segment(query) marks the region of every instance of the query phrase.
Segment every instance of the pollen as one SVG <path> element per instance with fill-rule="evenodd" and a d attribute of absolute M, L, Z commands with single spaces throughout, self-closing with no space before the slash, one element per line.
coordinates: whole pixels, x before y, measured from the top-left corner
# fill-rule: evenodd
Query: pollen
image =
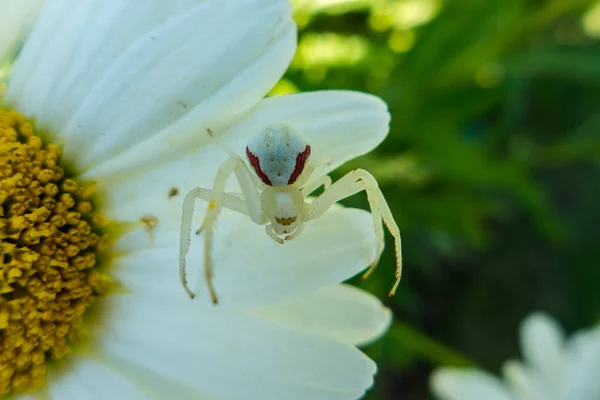
<path fill-rule="evenodd" d="M 17 393 L 43 386 L 48 365 L 66 356 L 80 337 L 84 313 L 107 288 L 109 280 L 98 269 L 99 260 L 107 247 L 106 219 L 94 210 L 94 185 L 84 186 L 68 175 L 61 166 L 61 149 L 58 145 L 44 143 L 37 134 L 33 124 L 17 112 L 0 108 L 0 397 L 8 393 Z"/>

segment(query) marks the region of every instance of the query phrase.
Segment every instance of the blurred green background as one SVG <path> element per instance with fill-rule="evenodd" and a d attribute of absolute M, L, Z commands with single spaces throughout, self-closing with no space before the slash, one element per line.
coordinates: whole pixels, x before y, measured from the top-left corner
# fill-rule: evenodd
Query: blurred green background
<path fill-rule="evenodd" d="M 392 118 L 390 137 L 374 152 L 348 164 L 334 174 L 334 179 L 359 166 L 375 174 L 403 233 L 404 274 L 397 296 L 389 300 L 386 295 L 393 281 L 394 255 L 388 250 L 372 279 L 353 282 L 378 296 L 394 311 L 396 321 L 385 338 L 365 350 L 378 362 L 379 372 L 375 386 L 366 399 L 429 399 L 428 376 L 436 365 L 476 365 L 497 373 L 504 359 L 519 357 L 517 329 L 520 321 L 531 311 L 542 310 L 553 314 L 569 332 L 598 322 L 600 315 L 600 62 L 600 3 L 588 0 L 295 0 L 295 17 L 300 29 L 298 53 L 284 80 L 275 88 L 274 93 L 336 88 L 366 91 L 382 97 L 389 105 Z M 365 195 L 346 200 L 345 205 L 367 208 Z"/>

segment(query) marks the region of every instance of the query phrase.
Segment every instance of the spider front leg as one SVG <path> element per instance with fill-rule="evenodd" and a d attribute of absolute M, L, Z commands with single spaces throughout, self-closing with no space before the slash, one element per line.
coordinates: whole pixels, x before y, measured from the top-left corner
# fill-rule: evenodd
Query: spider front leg
<path fill-rule="evenodd" d="M 222 164 L 217 173 L 212 190 L 197 188 L 190 191 L 186 196 L 183 203 L 182 221 L 180 235 L 180 279 L 183 286 L 189 296 L 194 299 L 195 295 L 188 287 L 185 270 L 185 257 L 189 250 L 191 226 L 195 200 L 198 198 L 208 200 L 207 211 L 203 222 L 196 234 L 204 233 L 204 262 L 205 278 L 212 302 L 216 304 L 218 300 L 212 284 L 212 266 L 211 253 L 213 234 L 213 228 L 221 208 L 224 207 L 249 216 L 256 224 L 264 224 L 265 220 L 262 209 L 258 191 L 244 162 L 240 157 L 233 155 Z M 225 193 L 225 184 L 233 171 L 242 190 L 243 200 L 231 194 Z"/>
<path fill-rule="evenodd" d="M 359 169 L 350 172 L 334 183 L 319 196 L 309 205 L 307 215 L 307 220 L 313 220 L 324 214 L 332 205 L 343 199 L 351 196 L 361 191 L 366 191 L 367 197 L 371 210 L 376 235 L 378 242 L 378 249 L 375 259 L 362 277 L 368 277 L 377 264 L 383 251 L 384 241 L 384 235 L 382 223 L 384 223 L 393 237 L 394 237 L 396 258 L 397 262 L 395 276 L 395 281 L 389 294 L 390 296 L 394 295 L 400 281 L 402 267 L 401 246 L 401 241 L 400 232 L 387 203 L 375 179 L 371 174 L 364 170 Z"/>
<path fill-rule="evenodd" d="M 332 178 L 327 175 L 322 175 L 314 180 L 307 183 L 301 190 L 302 195 L 305 197 L 313 192 L 321 186 L 323 186 L 323 189 L 326 190 L 330 187 L 332 183 Z"/>

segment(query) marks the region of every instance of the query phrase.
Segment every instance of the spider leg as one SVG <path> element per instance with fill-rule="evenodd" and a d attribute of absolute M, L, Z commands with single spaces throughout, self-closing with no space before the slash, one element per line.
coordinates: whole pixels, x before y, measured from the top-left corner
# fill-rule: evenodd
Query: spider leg
<path fill-rule="evenodd" d="M 395 250 L 397 263 L 396 268 L 394 284 L 390 292 L 390 297 L 394 295 L 400 280 L 402 267 L 401 246 L 401 238 L 399 229 L 394 219 L 387 203 L 375 179 L 371 174 L 364 170 L 360 169 L 350 172 L 334 183 L 311 203 L 308 210 L 307 220 L 311 220 L 317 218 L 325 213 L 332 205 L 341 200 L 364 190 L 366 192 L 373 219 L 374 227 L 378 243 L 377 256 L 363 276 L 368 277 L 377 264 L 383 250 L 384 242 L 384 235 L 382 223 L 384 223 L 393 237 L 395 242 Z"/>
<path fill-rule="evenodd" d="M 244 215 L 249 216 L 249 212 L 246 204 L 242 198 L 238 194 L 230 193 L 224 193 L 222 207 L 226 208 Z M 213 196 L 213 190 L 198 187 L 189 191 L 186 197 L 186 200 L 188 196 L 193 197 L 192 203 L 196 199 L 200 199 L 209 202 Z M 204 227 L 204 223 L 200 228 L 195 231 L 196 236 L 200 234 Z M 186 233 L 189 237 L 189 228 Z M 189 213 L 191 218 L 191 210 Z"/>
<path fill-rule="evenodd" d="M 297 186 L 302 188 L 306 186 L 314 171 L 320 167 L 320 166 L 324 166 L 328 165 L 332 162 L 332 158 L 327 158 L 315 164 L 311 164 L 307 165 L 301 175 L 295 183 Z M 323 185 L 328 186 L 331 184 L 331 180 L 329 177 L 329 185 L 326 184 L 327 178 L 318 177 L 317 180 L 319 180 Z M 307 192 L 304 190 L 302 191 L 307 193 L 305 194 L 309 194 L 318 188 L 320 184 L 317 184 L 311 191 Z M 310 185 L 312 186 L 312 181 Z"/>
<path fill-rule="evenodd" d="M 305 197 L 313 192 L 317 189 L 322 185 L 326 191 L 332 183 L 331 177 L 327 175 L 323 175 L 318 177 L 312 181 L 309 181 L 301 190 L 302 195 Z"/>
<path fill-rule="evenodd" d="M 265 231 L 268 236 L 273 239 L 276 243 L 283 244 L 284 244 L 284 240 L 277 236 L 273 229 L 273 226 L 270 224 L 266 225 L 265 226 Z"/>
<path fill-rule="evenodd" d="M 304 228 L 304 223 L 300 223 L 297 227 L 295 231 L 284 238 L 287 242 L 288 241 L 292 240 L 297 237 L 303 232 Z"/>
<path fill-rule="evenodd" d="M 334 183 L 329 189 L 324 192 L 311 203 L 310 209 L 309 219 L 314 219 L 319 217 L 335 203 L 343 199 L 351 196 L 363 190 L 367 191 L 367 197 L 371 208 L 371 212 L 378 245 L 376 256 L 370 265 L 368 270 L 364 273 L 363 278 L 368 277 L 380 259 L 384 246 L 384 235 L 381 215 L 373 197 L 372 191 L 366 189 L 365 185 L 357 174 L 353 171 Z"/>
<path fill-rule="evenodd" d="M 194 203 L 197 198 L 208 200 L 207 210 L 201 227 L 196 233 L 204 232 L 204 266 L 205 278 L 212 302 L 216 304 L 218 300 L 212 284 L 212 267 L 211 252 L 213 237 L 213 227 L 222 206 L 249 216 L 255 222 L 260 224 L 264 223 L 264 218 L 257 188 L 252 181 L 245 164 L 242 159 L 236 156 L 232 156 L 221 165 L 217 173 L 212 190 L 198 188 L 190 191 L 186 196 L 183 203 L 183 207 L 180 242 L 180 279 L 183 286 L 190 297 L 194 299 L 195 295 L 188 287 L 185 271 L 185 257 L 189 249 L 191 223 L 194 207 Z M 233 171 L 242 190 L 243 200 L 236 196 L 225 192 L 225 184 Z"/>

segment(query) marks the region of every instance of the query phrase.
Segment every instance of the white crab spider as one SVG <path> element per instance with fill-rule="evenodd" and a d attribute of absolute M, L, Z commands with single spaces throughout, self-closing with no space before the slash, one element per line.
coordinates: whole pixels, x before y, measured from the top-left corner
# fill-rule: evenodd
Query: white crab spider
<path fill-rule="evenodd" d="M 400 280 L 402 262 L 400 233 L 387 203 L 374 177 L 365 170 L 359 169 L 350 172 L 333 184 L 328 174 L 310 179 L 316 167 L 308 163 L 312 147 L 291 127 L 281 124 L 270 124 L 251 140 L 246 147 L 246 154 L 253 174 L 242 158 L 225 147 L 230 156 L 219 168 L 212 189 L 198 188 L 189 191 L 183 203 L 180 243 L 180 277 L 182 285 L 191 298 L 196 297 L 187 284 L 185 269 L 185 257 L 189 250 L 191 226 L 195 200 L 199 198 L 208 201 L 206 216 L 196 234 L 204 233 L 204 256 L 205 278 L 213 304 L 218 302 L 212 283 L 211 251 L 214 225 L 220 209 L 224 207 L 249 216 L 256 224 L 265 225 L 266 234 L 277 243 L 281 244 L 298 236 L 302 231 L 305 223 L 321 216 L 334 204 L 361 191 L 366 191 L 373 219 L 378 245 L 376 256 L 363 277 L 368 277 L 379 261 L 384 245 L 383 221 L 394 238 L 397 264 L 394 283 L 389 296 L 394 295 Z M 225 184 L 233 171 L 241 189 L 241 195 L 225 193 Z M 325 191 L 310 202 L 305 201 L 306 197 L 323 184 Z"/>

